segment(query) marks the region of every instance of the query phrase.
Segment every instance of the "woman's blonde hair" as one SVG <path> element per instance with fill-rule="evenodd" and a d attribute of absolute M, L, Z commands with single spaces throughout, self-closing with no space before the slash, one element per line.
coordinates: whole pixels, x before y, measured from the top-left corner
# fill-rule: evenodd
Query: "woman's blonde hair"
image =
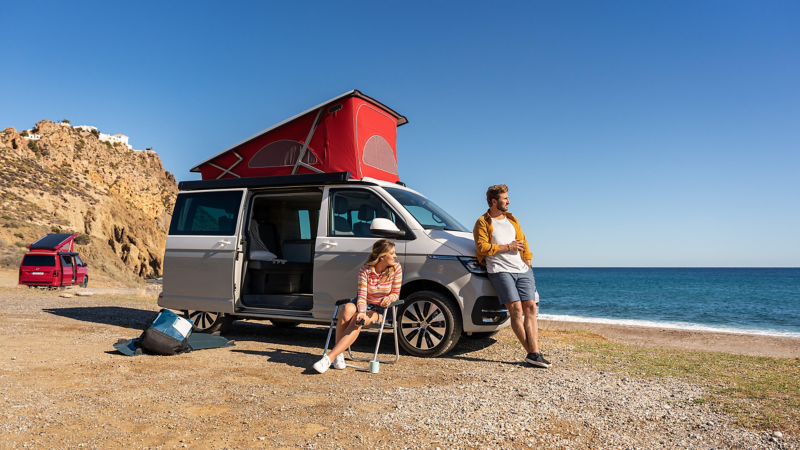
<path fill-rule="evenodd" d="M 381 258 L 391 252 L 391 250 L 395 248 L 395 244 L 390 240 L 386 239 L 382 239 L 377 241 L 373 244 L 372 251 L 364 264 L 374 267 Z M 388 279 L 394 275 L 395 269 L 394 265 L 389 265 L 380 276 L 380 283 Z"/>

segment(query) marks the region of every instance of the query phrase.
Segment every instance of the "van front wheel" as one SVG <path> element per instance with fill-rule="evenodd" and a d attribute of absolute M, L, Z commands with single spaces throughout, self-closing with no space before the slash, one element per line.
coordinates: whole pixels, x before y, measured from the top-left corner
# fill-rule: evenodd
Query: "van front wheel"
<path fill-rule="evenodd" d="M 413 356 L 422 357 L 437 357 L 451 350 L 456 344 L 461 336 L 462 328 L 461 314 L 459 308 L 449 299 L 437 292 L 431 291 L 419 291 L 408 296 L 398 310 L 399 324 L 398 334 L 400 343 L 405 350 Z"/>
<path fill-rule="evenodd" d="M 228 329 L 234 320 L 233 316 L 224 313 L 188 310 L 190 311 L 184 311 L 185 317 L 193 321 L 193 332 L 207 333 L 209 334 L 217 332 L 223 333 L 228 330 Z"/>

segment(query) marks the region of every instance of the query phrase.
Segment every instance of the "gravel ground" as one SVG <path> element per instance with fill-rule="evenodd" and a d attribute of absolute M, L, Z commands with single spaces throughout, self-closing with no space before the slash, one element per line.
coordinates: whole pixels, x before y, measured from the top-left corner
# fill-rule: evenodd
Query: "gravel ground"
<path fill-rule="evenodd" d="M 151 296 L 125 301 L 104 296 L 60 298 L 58 292 L 0 288 L 0 315 L 5 325 L 0 331 L 0 448 L 353 448 L 591 448 L 800 448 L 797 437 L 736 429 L 730 417 L 694 400 L 707 394 L 702 388 L 677 379 L 640 380 L 584 367 L 571 349 L 549 339 L 546 329 L 541 339 L 546 356 L 555 364 L 551 369 L 533 369 L 522 364 L 523 351 L 508 328 L 489 340 L 462 340 L 454 352 L 435 360 L 403 356 L 397 365 L 382 365 L 380 374 L 372 375 L 351 369 L 318 374 L 309 368 L 319 357 L 327 328 L 313 325 L 281 330 L 265 322 L 237 322 L 225 336 L 236 341 L 236 347 L 198 351 L 171 357 L 125 357 L 110 347 L 119 338 L 135 338 L 158 308 Z M 368 351 L 375 341 L 374 331 L 363 335 L 355 350 Z"/>

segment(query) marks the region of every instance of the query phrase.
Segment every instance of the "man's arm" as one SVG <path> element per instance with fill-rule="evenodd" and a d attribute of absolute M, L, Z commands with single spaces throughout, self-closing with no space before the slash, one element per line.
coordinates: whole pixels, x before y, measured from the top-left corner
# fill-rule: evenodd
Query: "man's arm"
<path fill-rule="evenodd" d="M 529 265 L 531 264 L 532 257 L 532 253 L 530 250 L 527 240 L 525 236 L 521 231 L 521 229 L 520 228 L 520 233 L 522 238 L 522 242 L 524 242 L 524 248 L 521 255 L 523 260 Z"/>

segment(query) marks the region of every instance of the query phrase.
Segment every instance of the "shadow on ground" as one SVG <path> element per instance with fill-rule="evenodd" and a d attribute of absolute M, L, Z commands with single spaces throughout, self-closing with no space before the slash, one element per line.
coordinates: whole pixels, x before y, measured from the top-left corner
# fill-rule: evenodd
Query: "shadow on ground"
<path fill-rule="evenodd" d="M 300 347 L 309 350 L 305 353 L 314 356 L 314 361 L 322 356 L 323 350 L 329 330 L 327 326 L 303 325 L 292 328 L 277 327 L 265 322 L 236 321 L 227 332 L 222 334 L 227 338 L 242 341 L 261 342 L 267 344 Z M 378 335 L 377 330 L 368 329 L 361 333 L 352 349 L 361 356 L 374 353 Z M 394 354 L 394 348 L 392 335 L 386 331 L 381 341 L 380 355 L 383 359 L 388 354 Z M 329 349 L 333 347 L 335 338 L 332 334 Z"/>
<path fill-rule="evenodd" d="M 53 308 L 42 309 L 44 312 L 58 316 L 86 322 L 110 325 L 139 330 L 143 330 L 155 316 L 157 312 L 126 307 L 108 306 L 98 306 L 95 307 Z"/>
<path fill-rule="evenodd" d="M 305 352 L 297 352 L 278 349 L 264 351 L 244 350 L 232 350 L 233 353 L 240 353 L 262 357 L 266 357 L 270 363 L 281 363 L 290 366 L 307 369 L 302 374 L 319 374 L 311 366 L 320 359 L 320 355 L 316 355 Z"/>
<path fill-rule="evenodd" d="M 272 325 L 267 321 L 236 321 L 223 336 L 231 340 L 259 342 L 267 344 L 300 347 L 308 350 L 304 352 L 289 352 L 281 350 L 258 352 L 261 356 L 268 356 L 271 360 L 301 367 L 306 367 L 321 357 L 328 331 L 328 326 L 302 325 L 292 328 L 279 327 Z M 50 308 L 42 310 L 47 313 L 80 321 L 117 326 L 134 330 L 142 331 L 158 313 L 154 311 L 114 306 L 98 306 L 96 307 Z M 501 363 L 513 363 L 509 361 L 492 361 L 480 357 L 475 354 L 497 342 L 495 338 L 473 339 L 462 337 L 454 349 L 442 357 L 472 361 L 491 361 Z M 360 336 L 352 348 L 353 352 L 359 356 L 370 356 L 374 351 L 378 335 L 377 330 L 367 329 Z M 394 355 L 393 337 L 389 332 L 385 332 L 381 342 L 379 357 L 383 359 Z M 401 357 L 412 357 L 400 347 Z M 333 348 L 333 335 L 328 348 Z M 301 355 L 309 355 L 310 360 Z M 297 363 L 293 363 L 296 357 Z"/>

